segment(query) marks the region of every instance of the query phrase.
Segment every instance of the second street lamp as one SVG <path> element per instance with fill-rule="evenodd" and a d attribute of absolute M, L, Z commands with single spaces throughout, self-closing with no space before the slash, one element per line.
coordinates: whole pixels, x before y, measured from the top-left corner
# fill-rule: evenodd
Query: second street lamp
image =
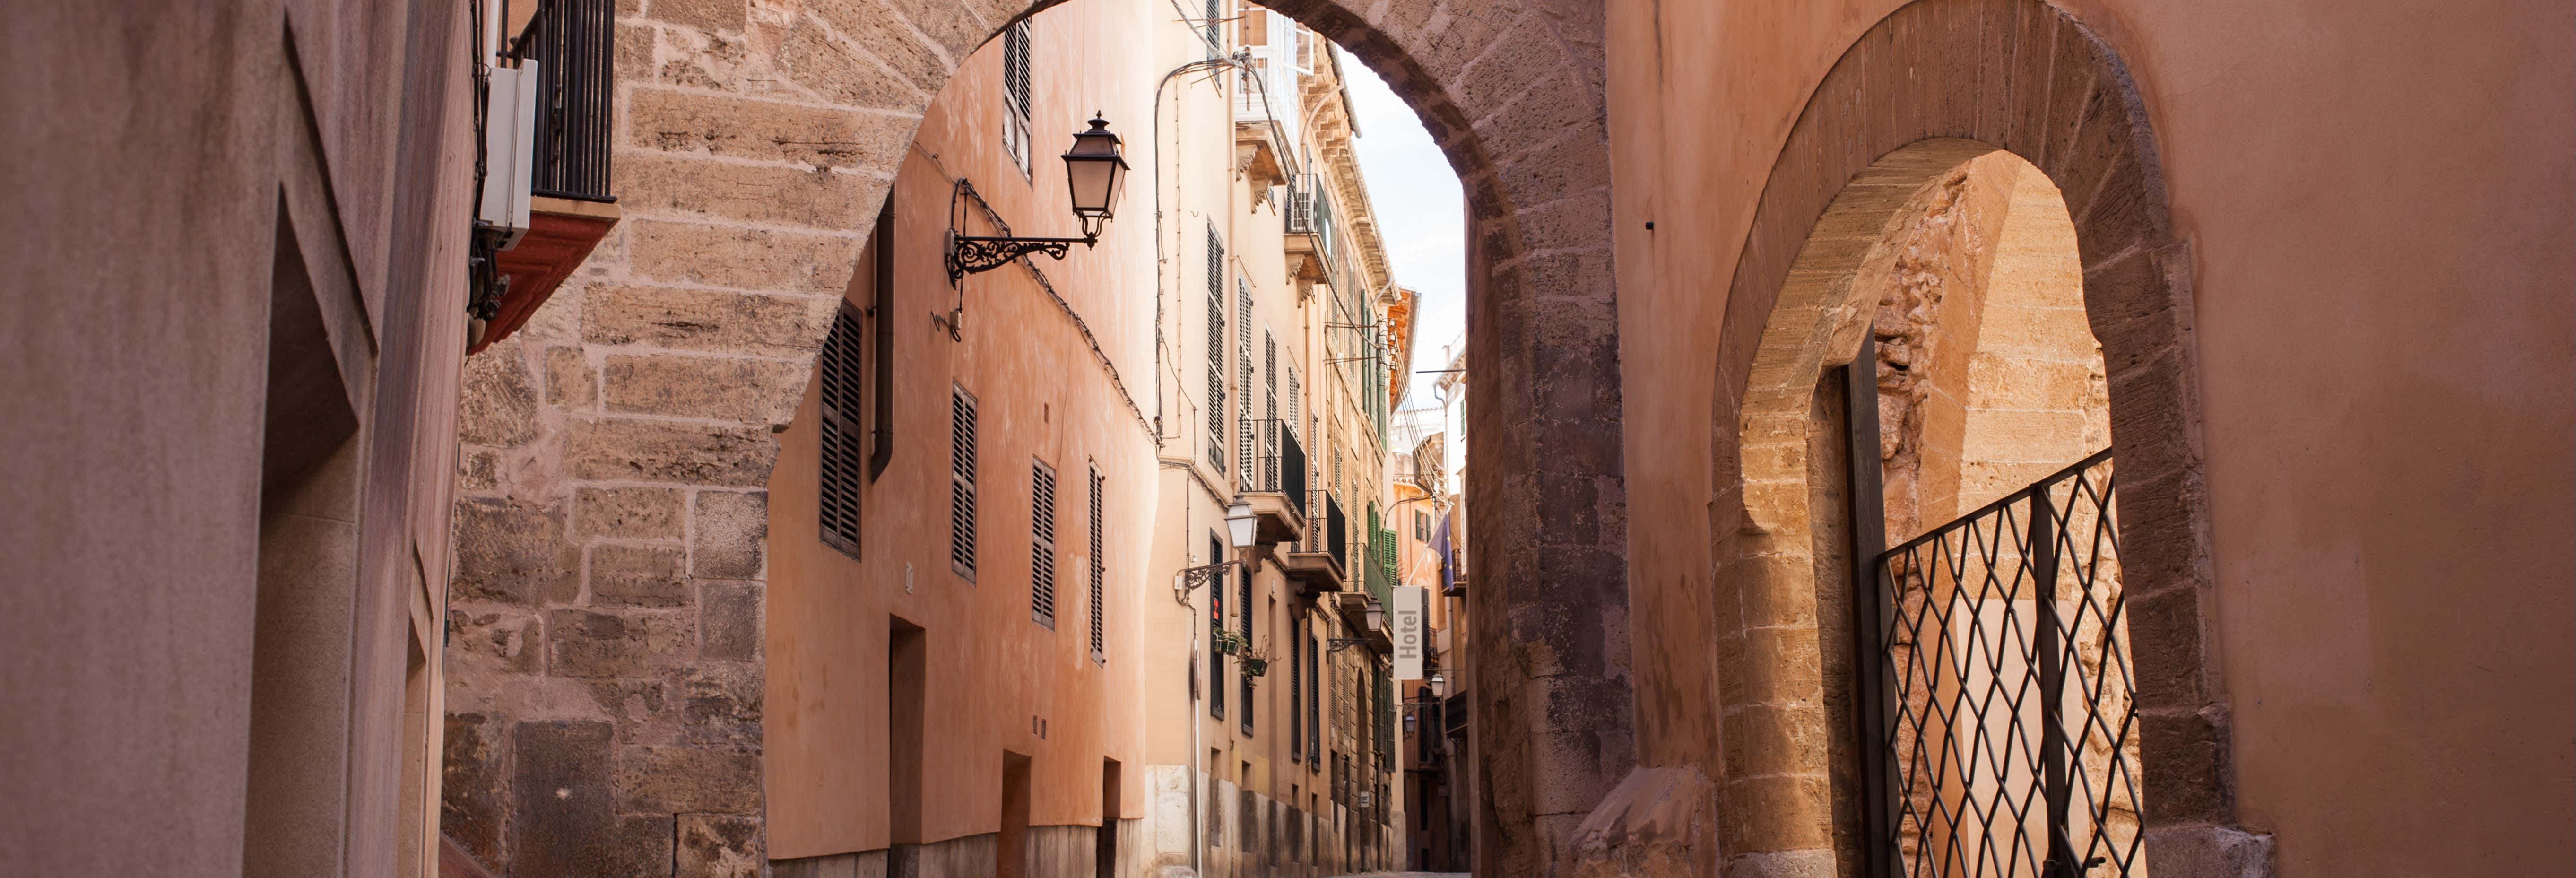
<path fill-rule="evenodd" d="M 1036 252 L 1061 260 L 1073 244 L 1094 246 L 1107 221 L 1113 218 L 1128 167 L 1123 159 L 1121 138 L 1108 130 L 1108 121 L 1097 116 L 1089 122 L 1091 129 L 1076 133 L 1073 146 L 1063 154 L 1072 209 L 1084 236 L 1079 238 L 1048 238 L 962 235 L 953 225 L 948 234 L 946 262 L 953 285 L 966 275 L 991 270 Z"/>

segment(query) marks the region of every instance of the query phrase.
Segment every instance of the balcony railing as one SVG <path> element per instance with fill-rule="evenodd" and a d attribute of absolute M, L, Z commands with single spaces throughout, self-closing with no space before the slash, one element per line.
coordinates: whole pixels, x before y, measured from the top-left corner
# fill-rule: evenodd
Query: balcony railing
<path fill-rule="evenodd" d="M 544 0 L 510 53 L 513 57 L 538 62 L 538 106 L 532 187 L 534 196 L 612 203 L 610 164 L 614 85 L 615 3 L 611 0 Z"/>
<path fill-rule="evenodd" d="M 1391 591 L 1395 562 L 1396 545 L 1393 531 L 1380 530 L 1373 535 L 1368 544 L 1365 578 L 1365 587 L 1371 599 L 1385 606 L 1391 606 Z"/>
<path fill-rule="evenodd" d="M 1251 455 L 1248 466 L 1243 469 L 1244 491 L 1283 493 L 1301 518 L 1308 514 L 1307 463 L 1301 442 L 1281 419 L 1246 419 L 1242 426 Z"/>
<path fill-rule="evenodd" d="M 1318 214 L 1317 205 L 1317 195 L 1321 189 L 1320 176 L 1314 173 L 1290 174 L 1286 195 L 1285 232 L 1289 234 L 1315 234 Z"/>
<path fill-rule="evenodd" d="M 1348 570 L 1347 548 L 1349 544 L 1347 518 L 1338 502 L 1338 498 L 1319 489 L 1313 492 L 1317 501 L 1326 509 L 1326 526 L 1322 528 L 1309 528 L 1307 551 L 1328 553 L 1335 565 L 1344 571 Z"/>

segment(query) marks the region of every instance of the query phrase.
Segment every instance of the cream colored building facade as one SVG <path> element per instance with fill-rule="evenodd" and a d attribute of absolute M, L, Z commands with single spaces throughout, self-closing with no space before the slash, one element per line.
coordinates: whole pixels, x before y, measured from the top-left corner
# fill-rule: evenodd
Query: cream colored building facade
<path fill-rule="evenodd" d="M 1351 146 L 1354 131 L 1340 66 L 1350 62 L 1320 37 L 1282 16 L 1230 0 L 1191 12 L 1215 12 L 1216 24 L 1167 22 L 1154 29 L 1156 68 L 1173 71 L 1157 120 L 1163 164 L 1137 172 L 1160 207 L 1163 278 L 1155 378 L 1162 449 L 1153 583 L 1171 583 L 1177 601 L 1147 600 L 1148 664 L 1143 673 L 1156 865 L 1193 866 L 1206 876 L 1329 875 L 1400 866 L 1405 811 L 1394 767 L 1394 682 L 1386 676 L 1383 608 L 1393 568 L 1386 420 L 1407 344 L 1400 323 L 1413 298 L 1393 283 Z M 1225 517 L 1238 500 L 1256 513 L 1259 545 L 1246 553 L 1231 548 Z M 1193 586 L 1188 569 L 1247 558 Z"/>

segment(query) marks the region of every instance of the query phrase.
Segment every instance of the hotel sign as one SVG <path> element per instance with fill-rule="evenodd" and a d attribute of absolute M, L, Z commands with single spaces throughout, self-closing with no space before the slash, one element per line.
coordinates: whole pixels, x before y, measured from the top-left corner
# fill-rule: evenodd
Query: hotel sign
<path fill-rule="evenodd" d="M 1391 596 L 1393 604 L 1391 611 L 1394 668 L 1392 676 L 1397 680 L 1415 680 L 1424 678 L 1425 656 L 1428 646 L 1426 603 L 1426 591 L 1418 587 L 1399 586 L 1393 589 Z"/>

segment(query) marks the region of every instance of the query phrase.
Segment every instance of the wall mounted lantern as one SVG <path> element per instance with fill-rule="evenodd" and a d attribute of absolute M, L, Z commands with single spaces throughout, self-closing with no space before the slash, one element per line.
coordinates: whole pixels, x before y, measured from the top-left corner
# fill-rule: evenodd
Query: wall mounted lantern
<path fill-rule="evenodd" d="M 972 236 L 960 234 L 953 224 L 948 233 L 946 260 L 952 285 L 969 274 L 991 270 L 1036 252 L 1061 260 L 1073 244 L 1094 246 L 1107 221 L 1113 218 L 1128 167 L 1122 156 L 1122 139 L 1108 130 L 1107 120 L 1096 116 L 1090 122 L 1090 129 L 1076 133 L 1073 146 L 1060 157 L 1065 162 L 1071 206 L 1084 236 L 1079 238 L 1029 238 L 1006 236 Z"/>
<path fill-rule="evenodd" d="M 1174 585 L 1177 601 L 1188 605 L 1190 593 L 1242 561 L 1235 559 L 1228 559 L 1205 565 L 1185 568 L 1177 572 Z M 1239 551 L 1254 547 L 1256 519 L 1248 502 L 1239 499 L 1228 507 L 1226 520 L 1229 538 L 1234 549 Z"/>

